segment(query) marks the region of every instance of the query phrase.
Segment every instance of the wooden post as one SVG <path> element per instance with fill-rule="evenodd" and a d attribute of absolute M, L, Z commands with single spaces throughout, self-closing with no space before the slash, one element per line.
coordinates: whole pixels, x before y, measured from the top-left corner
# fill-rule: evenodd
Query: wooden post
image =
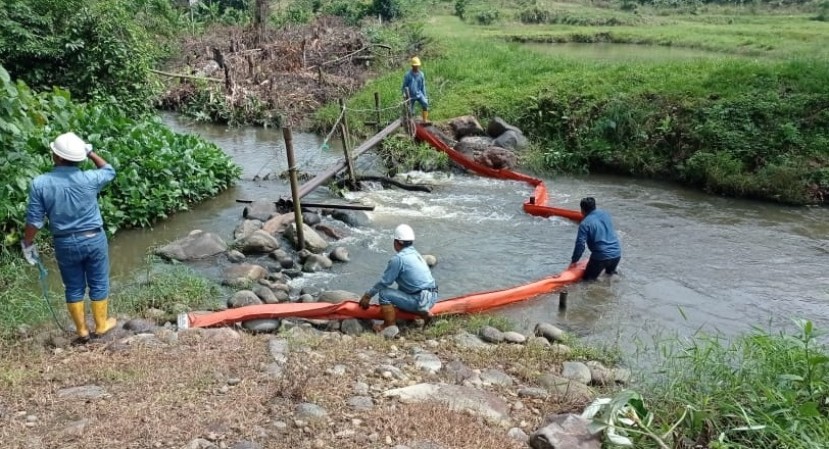
<path fill-rule="evenodd" d="M 413 130 L 411 128 L 410 116 L 409 107 L 409 102 L 410 100 L 408 88 L 407 87 L 404 95 L 403 112 L 402 117 L 404 130 L 406 131 L 407 135 L 411 135 Z"/>
<path fill-rule="evenodd" d="M 302 215 L 296 169 L 296 165 L 292 142 L 292 133 L 291 128 L 283 127 L 283 136 L 285 143 L 287 156 L 288 160 L 290 184 L 295 216 L 295 222 L 297 230 L 297 249 L 301 252 L 304 248 L 304 235 Z"/>
<path fill-rule="evenodd" d="M 375 122 L 377 133 L 382 129 L 381 119 L 380 100 L 379 92 L 374 92 L 375 112 L 375 116 L 376 124 Z"/>
<path fill-rule="evenodd" d="M 348 128 L 347 115 L 345 111 L 345 107 L 344 100 L 340 99 L 339 101 L 340 107 L 343 112 L 342 120 L 340 126 L 341 133 L 346 164 L 350 181 L 350 185 L 352 189 L 357 189 L 357 180 L 353 165 L 349 143 L 350 137 Z"/>

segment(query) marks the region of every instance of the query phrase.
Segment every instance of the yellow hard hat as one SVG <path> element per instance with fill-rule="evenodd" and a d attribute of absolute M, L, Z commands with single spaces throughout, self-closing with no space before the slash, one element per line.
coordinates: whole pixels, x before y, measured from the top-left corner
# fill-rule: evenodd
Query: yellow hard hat
<path fill-rule="evenodd" d="M 421 66 L 421 64 L 420 59 L 416 56 L 412 58 L 410 62 L 411 64 L 411 66 Z"/>

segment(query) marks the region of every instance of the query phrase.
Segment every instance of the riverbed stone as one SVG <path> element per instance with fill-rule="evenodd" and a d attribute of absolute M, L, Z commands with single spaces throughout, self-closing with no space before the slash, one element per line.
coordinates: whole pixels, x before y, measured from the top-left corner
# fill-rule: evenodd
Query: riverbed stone
<path fill-rule="evenodd" d="M 347 262 L 350 260 L 349 253 L 347 249 L 343 247 L 338 247 L 330 252 L 329 257 L 333 262 Z"/>
<path fill-rule="evenodd" d="M 355 211 L 333 210 L 329 213 L 333 219 L 340 221 L 352 227 L 360 227 L 369 225 L 371 221 L 368 215 L 362 211 Z"/>
<path fill-rule="evenodd" d="M 368 396 L 355 396 L 347 399 L 347 404 L 353 409 L 357 411 L 366 411 L 370 410 L 374 408 L 374 402 L 372 398 Z"/>
<path fill-rule="evenodd" d="M 328 242 L 309 226 L 303 224 L 303 235 L 305 243 L 305 248 L 315 253 L 322 253 L 328 246 Z M 298 247 L 298 241 L 296 223 L 291 223 L 287 228 L 285 232 L 285 237 L 294 244 L 295 247 Z"/>
<path fill-rule="evenodd" d="M 197 438 L 192 440 L 186 445 L 181 448 L 184 449 L 218 449 L 220 447 L 205 439 Z"/>
<path fill-rule="evenodd" d="M 534 333 L 537 336 L 541 336 L 545 338 L 552 343 L 557 342 L 563 341 L 565 336 L 565 332 L 557 327 L 551 324 L 547 323 L 539 323 L 535 326 Z"/>
<path fill-rule="evenodd" d="M 480 334 L 481 339 L 487 342 L 496 344 L 503 342 L 504 338 L 503 333 L 499 330 L 491 326 L 486 326 L 481 329 Z"/>
<path fill-rule="evenodd" d="M 512 439 L 522 443 L 528 443 L 529 436 L 521 429 L 517 427 L 513 427 L 508 431 L 507 436 Z"/>
<path fill-rule="evenodd" d="M 398 326 L 394 325 L 390 326 L 389 326 L 382 330 L 381 335 L 383 337 L 387 339 L 393 339 L 397 337 L 400 333 L 400 330 Z"/>
<path fill-rule="evenodd" d="M 342 302 L 351 300 L 354 301 L 359 300 L 360 297 L 361 296 L 355 293 L 343 290 L 328 290 L 320 293 L 317 299 L 321 302 L 326 302 L 334 304 L 338 304 Z"/>
<path fill-rule="evenodd" d="M 484 136 L 468 136 L 461 139 L 454 147 L 455 150 L 471 157 L 475 152 L 480 152 L 493 145 L 494 139 Z"/>
<path fill-rule="evenodd" d="M 503 371 L 498 369 L 490 368 L 482 371 L 480 375 L 481 382 L 485 385 L 510 386 L 514 385 L 514 380 L 508 374 Z"/>
<path fill-rule="evenodd" d="M 264 222 L 270 219 L 273 215 L 277 213 L 276 205 L 271 201 L 254 201 L 246 206 L 243 210 L 242 216 L 249 220 L 258 220 Z"/>
<path fill-rule="evenodd" d="M 280 247 L 278 240 L 266 232 L 261 230 L 257 230 L 250 235 L 244 238 L 236 243 L 237 248 L 244 254 L 263 254 L 273 252 Z"/>
<path fill-rule="evenodd" d="M 530 387 L 526 387 L 518 389 L 517 393 L 519 397 L 527 398 L 540 399 L 546 399 L 550 394 L 548 391 L 542 388 Z"/>
<path fill-rule="evenodd" d="M 565 400 L 570 400 L 588 402 L 592 399 L 594 395 L 591 389 L 585 384 L 551 373 L 545 373 L 538 377 L 538 383 L 549 391 L 553 395 Z"/>
<path fill-rule="evenodd" d="M 281 272 L 284 274 L 289 278 L 294 279 L 294 278 L 298 278 L 303 276 L 303 271 L 300 269 L 295 268 L 291 268 L 289 269 L 285 269 Z"/>
<path fill-rule="evenodd" d="M 256 319 L 254 320 L 249 320 L 242 323 L 243 327 L 248 330 L 255 333 L 272 333 L 278 331 L 281 324 L 281 320 L 277 319 Z"/>
<path fill-rule="evenodd" d="M 240 222 L 234 230 L 233 234 L 234 240 L 238 240 L 243 239 L 249 236 L 258 230 L 262 229 L 264 223 L 259 220 L 249 220 L 245 219 Z"/>
<path fill-rule="evenodd" d="M 250 441 L 244 440 L 246 441 L 241 441 L 236 443 L 228 448 L 231 449 L 262 449 L 262 446 L 260 444 Z"/>
<path fill-rule="evenodd" d="M 271 289 L 263 285 L 255 285 L 252 290 L 255 294 L 263 303 L 268 304 L 275 304 L 279 302 L 279 300 Z"/>
<path fill-rule="evenodd" d="M 315 226 L 321 222 L 321 217 L 316 213 L 307 211 L 302 213 L 303 222 L 309 226 Z"/>
<path fill-rule="evenodd" d="M 477 152 L 473 154 L 473 160 L 480 164 L 493 169 L 513 169 L 517 164 L 518 159 L 514 152 L 510 150 L 495 146 L 492 146 L 481 152 Z"/>
<path fill-rule="evenodd" d="M 493 347 L 493 346 L 483 341 L 478 337 L 466 331 L 456 334 L 453 338 L 456 344 L 460 347 L 464 349 L 487 349 Z"/>
<path fill-rule="evenodd" d="M 148 320 L 140 319 L 131 319 L 123 324 L 123 329 L 137 334 L 144 333 L 151 333 L 157 328 L 156 324 Z"/>
<path fill-rule="evenodd" d="M 547 423 L 529 436 L 529 446 L 534 449 L 601 449 L 600 434 L 592 434 L 589 429 L 589 421 L 576 414 L 562 414 L 546 419 Z"/>
<path fill-rule="evenodd" d="M 334 240 L 340 240 L 346 237 L 344 233 L 338 229 L 328 225 L 324 224 L 318 224 L 313 228 L 321 233 L 329 237 Z"/>
<path fill-rule="evenodd" d="M 302 303 L 311 303 L 316 302 L 316 300 L 312 295 L 308 294 L 302 294 L 298 297 L 297 302 Z"/>
<path fill-rule="evenodd" d="M 310 260 L 318 262 L 322 268 L 326 269 L 330 269 L 333 265 L 333 261 L 326 256 L 322 254 L 312 254 L 306 261 Z"/>
<path fill-rule="evenodd" d="M 453 360 L 444 365 L 444 370 L 449 380 L 460 385 L 465 381 L 473 378 L 476 374 L 474 371 L 459 360 Z"/>
<path fill-rule="evenodd" d="M 316 420 L 325 418 L 328 414 L 326 410 L 322 407 L 318 405 L 311 403 L 300 403 L 294 408 L 295 415 L 298 419 L 307 420 Z"/>
<path fill-rule="evenodd" d="M 313 259 L 308 259 L 302 266 L 302 271 L 306 273 L 314 273 L 325 270 L 319 260 Z"/>
<path fill-rule="evenodd" d="M 61 399 L 97 400 L 107 397 L 108 395 L 107 391 L 102 387 L 97 385 L 86 385 L 61 389 L 57 391 L 57 397 Z"/>
<path fill-rule="evenodd" d="M 231 250 L 229 251 L 228 251 L 226 256 L 231 263 L 240 263 L 244 261 L 246 257 L 244 254 L 237 250 Z"/>
<path fill-rule="evenodd" d="M 226 268 L 223 274 L 223 284 L 235 287 L 244 287 L 254 283 L 261 279 L 266 278 L 269 274 L 267 269 L 259 265 L 243 263 L 230 266 L 231 267 Z"/>
<path fill-rule="evenodd" d="M 517 344 L 522 344 L 526 342 L 526 337 L 520 333 L 512 331 L 508 331 L 503 333 L 504 339 L 505 342 Z"/>
<path fill-rule="evenodd" d="M 426 372 L 431 373 L 436 373 L 442 368 L 442 363 L 440 359 L 434 354 L 430 352 L 422 351 L 424 352 L 419 352 L 414 355 L 415 366 L 419 369 Z"/>
<path fill-rule="evenodd" d="M 227 244 L 217 235 L 212 233 L 199 230 L 194 230 L 187 236 L 163 246 L 155 251 L 156 255 L 169 260 L 184 261 L 189 261 L 207 258 L 223 253 L 228 249 Z"/>
<path fill-rule="evenodd" d="M 489 121 L 487 126 L 486 133 L 489 137 L 494 139 L 500 136 L 504 133 L 508 131 L 514 131 L 518 133 L 523 134 L 523 132 L 518 128 L 508 123 L 500 117 L 496 116 Z"/>
<path fill-rule="evenodd" d="M 494 141 L 494 146 L 504 148 L 510 150 L 525 150 L 529 145 L 529 140 L 521 133 L 514 130 L 507 130 L 497 138 Z"/>
<path fill-rule="evenodd" d="M 567 361 L 562 364 L 562 369 L 561 376 L 578 382 L 584 384 L 590 383 L 591 379 L 591 371 L 589 367 L 582 362 Z"/>
<path fill-rule="evenodd" d="M 500 424 L 509 421 L 509 408 L 506 402 L 498 396 L 487 391 L 465 386 L 448 384 L 421 383 L 406 387 L 387 390 L 382 394 L 386 397 L 394 397 L 404 403 L 417 403 L 427 401 L 434 401 L 443 403 L 455 411 L 468 411 L 475 415 L 483 417 L 488 421 Z"/>
<path fill-rule="evenodd" d="M 279 214 L 268 220 L 262 225 L 262 230 L 272 235 L 276 235 L 284 232 L 287 226 L 295 221 L 295 216 L 293 212 L 289 213 Z"/>
<path fill-rule="evenodd" d="M 533 346 L 533 345 L 537 346 L 550 347 L 551 343 L 546 338 L 538 336 L 532 336 L 527 339 L 527 345 L 529 346 Z"/>
<path fill-rule="evenodd" d="M 616 383 L 625 385 L 629 383 L 632 375 L 630 370 L 626 368 L 616 367 L 618 368 L 613 368 L 613 377 Z"/>
<path fill-rule="evenodd" d="M 360 320 L 356 319 L 347 319 L 342 321 L 340 329 L 344 334 L 349 335 L 358 335 L 364 333 L 365 329 Z"/>
<path fill-rule="evenodd" d="M 468 136 L 480 136 L 486 134 L 483 128 L 475 117 L 470 115 L 467 115 L 454 118 L 449 121 L 449 126 L 456 140 L 459 140 Z"/>
<path fill-rule="evenodd" d="M 228 300 L 227 304 L 229 308 L 236 308 L 248 306 L 253 305 L 259 305 L 263 303 L 253 291 L 249 290 L 241 290 L 233 294 L 233 296 Z"/>
<path fill-rule="evenodd" d="M 428 254 L 422 256 L 427 265 L 431 268 L 437 265 L 438 261 L 436 256 Z"/>

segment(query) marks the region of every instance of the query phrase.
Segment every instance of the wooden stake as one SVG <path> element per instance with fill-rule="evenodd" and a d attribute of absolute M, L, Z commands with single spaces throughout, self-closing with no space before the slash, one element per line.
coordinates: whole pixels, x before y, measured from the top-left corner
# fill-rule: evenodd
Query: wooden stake
<path fill-rule="evenodd" d="M 348 170 L 349 184 L 352 189 L 356 189 L 357 187 L 356 175 L 354 170 L 352 156 L 351 158 L 350 143 L 349 145 L 350 138 L 347 119 L 347 115 L 344 110 L 345 108 L 344 100 L 339 99 L 340 109 L 344 111 L 340 127 L 347 170 Z"/>
<path fill-rule="evenodd" d="M 297 180 L 296 165 L 293 148 L 292 139 L 292 132 L 290 128 L 283 127 L 283 136 L 285 143 L 287 156 L 288 160 L 290 184 L 292 195 L 295 217 L 295 222 L 297 230 L 297 250 L 302 251 L 305 246 L 303 225 L 298 182 Z"/>
<path fill-rule="evenodd" d="M 374 92 L 375 112 L 376 119 L 375 122 L 376 130 L 379 132 L 382 126 L 381 122 L 380 99 L 379 92 Z"/>

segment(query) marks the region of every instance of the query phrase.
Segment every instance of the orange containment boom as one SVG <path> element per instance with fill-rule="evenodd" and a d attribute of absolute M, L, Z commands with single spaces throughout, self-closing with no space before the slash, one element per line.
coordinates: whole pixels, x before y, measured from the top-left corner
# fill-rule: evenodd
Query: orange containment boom
<path fill-rule="evenodd" d="M 229 325 L 240 322 L 259 319 L 296 318 L 337 320 L 353 318 L 362 319 L 382 319 L 379 306 L 373 305 L 366 309 L 361 309 L 356 301 L 348 301 L 337 304 L 323 303 L 290 303 L 255 305 L 209 313 L 192 312 L 178 315 L 178 328 L 198 328 Z M 583 275 L 587 262 L 582 261 L 559 274 L 520 286 L 499 290 L 475 293 L 443 300 L 437 303 L 431 311 L 433 315 L 442 315 L 476 313 L 493 309 L 555 291 L 564 286 L 579 281 Z M 469 159 L 446 144 L 421 126 L 416 126 L 416 137 L 448 155 L 456 163 L 481 175 L 508 180 L 524 181 L 535 188 L 534 195 L 523 206 L 525 212 L 533 215 L 546 217 L 559 216 L 578 221 L 582 219 L 580 211 L 547 206 L 548 194 L 542 180 L 510 170 L 490 168 Z M 397 318 L 407 320 L 418 318 L 414 314 L 398 311 Z"/>

